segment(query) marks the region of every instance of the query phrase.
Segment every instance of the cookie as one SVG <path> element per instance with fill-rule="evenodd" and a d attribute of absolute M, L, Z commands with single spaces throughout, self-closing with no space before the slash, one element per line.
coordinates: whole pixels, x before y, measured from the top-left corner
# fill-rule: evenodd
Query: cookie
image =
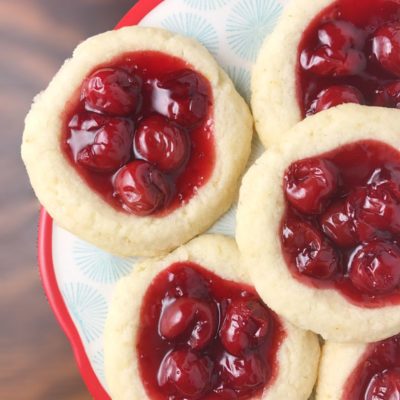
<path fill-rule="evenodd" d="M 129 27 L 95 36 L 80 44 L 54 78 L 46 90 L 37 96 L 26 119 L 22 148 L 22 156 L 35 192 L 40 202 L 59 225 L 85 240 L 107 251 L 122 256 L 163 254 L 192 238 L 208 228 L 229 208 L 236 195 L 240 177 L 245 167 L 250 151 L 252 132 L 252 117 L 244 101 L 236 91 L 231 81 L 204 47 L 195 41 L 160 29 L 136 27 Z"/>
<path fill-rule="evenodd" d="M 252 108 L 257 131 L 264 145 L 268 146 L 286 139 L 286 132 L 297 123 L 306 117 L 344 103 L 355 103 L 369 106 L 397 108 L 400 90 L 398 60 L 400 56 L 400 40 L 396 34 L 399 24 L 397 16 L 400 10 L 400 4 L 383 0 L 372 1 L 356 0 L 293 0 L 286 8 L 275 30 L 265 41 L 260 51 L 252 76 Z"/>
<path fill-rule="evenodd" d="M 115 292 L 106 325 L 105 336 L 105 372 L 111 395 L 114 400 L 156 398 L 173 395 L 179 398 L 195 398 L 210 399 L 216 396 L 231 398 L 292 399 L 308 399 L 314 385 L 319 356 L 319 345 L 316 335 L 296 328 L 271 311 L 259 298 L 239 264 L 239 254 L 234 240 L 222 236 L 206 235 L 195 239 L 163 258 L 149 260 L 136 267 L 132 274 L 120 282 Z"/>
<path fill-rule="evenodd" d="M 318 382 L 316 392 L 316 400 L 330 400 L 363 399 L 368 400 L 396 398 L 399 394 L 400 368 L 399 358 L 400 354 L 400 339 L 397 335 L 383 341 L 369 344 L 360 344 L 354 343 L 342 344 L 329 342 L 324 345 L 321 358 Z"/>
<path fill-rule="evenodd" d="M 262 298 L 273 310 L 300 328 L 312 330 L 329 340 L 371 342 L 392 336 L 400 330 L 400 316 L 398 312 L 400 301 L 400 251 L 397 239 L 400 213 L 399 181 L 400 155 L 400 116 L 396 109 L 368 108 L 358 105 L 346 104 L 305 119 L 287 134 L 285 143 L 269 150 L 255 162 L 244 178 L 240 193 L 237 217 L 237 241 L 243 260 L 255 287 Z"/>

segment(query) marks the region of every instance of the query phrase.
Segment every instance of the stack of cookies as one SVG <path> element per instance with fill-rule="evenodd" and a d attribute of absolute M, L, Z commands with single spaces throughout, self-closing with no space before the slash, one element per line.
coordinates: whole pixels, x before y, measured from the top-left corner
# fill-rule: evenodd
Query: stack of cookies
<path fill-rule="evenodd" d="M 316 400 L 399 400 L 400 396 L 400 114 L 400 34 L 400 1 L 392 0 L 293 0 L 261 49 L 252 77 L 252 109 L 256 131 L 267 151 L 245 172 L 253 133 L 253 116 L 224 71 L 198 42 L 160 29 L 131 27 L 98 35 L 80 44 L 46 89 L 37 97 L 27 117 L 21 153 L 37 197 L 58 224 L 87 241 L 117 255 L 151 257 L 136 266 L 132 274 L 119 282 L 108 317 L 105 335 L 105 370 L 110 393 L 114 400 L 245 400 L 249 399 L 306 400 L 315 395 Z M 203 233 L 234 203 L 239 192 L 236 239 Z"/>

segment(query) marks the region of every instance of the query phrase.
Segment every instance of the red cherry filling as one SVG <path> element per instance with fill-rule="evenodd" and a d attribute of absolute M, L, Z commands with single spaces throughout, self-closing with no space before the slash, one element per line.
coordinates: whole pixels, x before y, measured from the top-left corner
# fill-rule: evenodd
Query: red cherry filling
<path fill-rule="evenodd" d="M 199 73 L 191 69 L 185 61 L 159 52 L 146 51 L 126 54 L 104 66 L 100 66 L 85 79 L 65 114 L 62 150 L 67 158 L 90 187 L 117 210 L 138 215 L 164 216 L 188 202 L 209 179 L 214 167 L 215 153 L 212 118 L 212 94 L 209 82 Z"/>
<path fill-rule="evenodd" d="M 69 140 L 69 144 L 73 152 L 74 158 L 77 163 L 91 170 L 98 172 L 110 172 L 115 171 L 127 162 L 131 156 L 131 151 L 130 147 L 133 137 L 134 128 L 133 123 L 129 120 L 112 117 L 105 117 L 92 113 L 86 113 L 75 115 L 71 120 L 69 124 L 71 131 L 71 136 Z"/>
<path fill-rule="evenodd" d="M 178 71 L 167 74 L 157 81 L 158 95 L 154 107 L 157 112 L 182 125 L 193 125 L 199 123 L 206 115 L 209 104 L 206 84 L 202 78 L 191 70 L 187 69 Z"/>
<path fill-rule="evenodd" d="M 223 381 L 238 393 L 243 394 L 249 393 L 263 386 L 265 382 L 267 373 L 267 367 L 260 356 L 256 353 L 249 354 L 242 357 L 237 357 L 228 353 L 224 353 L 218 363 L 218 371 Z"/>
<path fill-rule="evenodd" d="M 168 290 L 166 292 L 166 298 L 172 298 L 189 297 L 197 299 L 204 299 L 206 300 L 210 298 L 210 289 L 208 281 L 203 276 L 202 272 L 195 268 L 191 268 L 189 263 L 187 268 L 177 268 L 168 276 L 169 282 Z"/>
<path fill-rule="evenodd" d="M 340 20 L 325 23 L 318 29 L 318 38 L 321 45 L 330 47 L 333 51 L 344 50 L 352 48 L 358 49 L 363 47 L 365 39 L 365 34 L 361 31 L 353 24 L 349 22 Z"/>
<path fill-rule="evenodd" d="M 158 275 L 151 284 L 144 297 L 142 305 L 137 343 L 139 372 L 149 397 L 156 400 L 181 400 L 211 399 L 243 400 L 258 397 L 266 387 L 272 383 L 277 373 L 277 352 L 284 335 L 279 320 L 274 313 L 265 306 L 251 287 L 225 280 L 193 263 L 177 263 L 172 265 Z"/>
<path fill-rule="evenodd" d="M 334 204 L 320 217 L 320 223 L 323 233 L 336 244 L 341 247 L 351 247 L 356 245 L 357 243 L 353 219 L 349 214 L 348 211 L 343 202 L 339 202 Z"/>
<path fill-rule="evenodd" d="M 364 400 L 394 400 L 400 398 L 400 337 L 397 335 L 388 339 L 378 342 L 370 344 L 365 352 L 360 358 L 356 367 L 351 374 L 345 384 L 343 392 L 343 400 L 363 399 Z"/>
<path fill-rule="evenodd" d="M 347 103 L 363 104 L 364 102 L 363 96 L 361 92 L 354 87 L 343 85 L 337 86 L 332 86 L 328 88 L 321 91 L 317 96 L 314 102 L 312 103 L 307 115 L 311 115 L 336 106 Z"/>
<path fill-rule="evenodd" d="M 213 394 L 210 394 L 207 398 L 207 400 L 236 400 L 239 398 L 235 391 L 231 389 L 215 389 Z"/>
<path fill-rule="evenodd" d="M 321 212 L 325 206 L 325 200 L 334 193 L 337 185 L 337 178 L 335 168 L 328 162 L 324 160 L 312 159 L 293 163 L 285 175 L 284 187 L 287 200 L 297 209 L 302 212 L 309 214 L 316 214 Z"/>
<path fill-rule="evenodd" d="M 129 74 L 128 72 L 122 69 L 104 68 L 96 71 L 84 81 L 81 94 L 85 102 L 86 109 L 117 116 L 127 116 L 138 111 L 141 105 L 141 88 L 142 84 L 141 80 L 138 76 Z"/>
<path fill-rule="evenodd" d="M 378 141 L 361 141 L 340 147 L 328 153 L 315 157 L 295 162 L 287 168 L 283 182 L 283 189 L 286 195 L 286 208 L 281 227 L 281 243 L 284 257 L 289 268 L 296 279 L 317 288 L 335 288 L 357 305 L 369 307 L 377 307 L 390 303 L 400 303 L 400 250 L 399 246 L 400 224 L 400 153 L 392 147 Z"/>
<path fill-rule="evenodd" d="M 163 309 L 163 312 L 160 318 L 160 323 L 159 327 L 161 335 L 167 339 L 172 340 L 176 339 L 190 331 L 189 338 L 186 343 L 193 349 L 200 349 L 206 346 L 215 334 L 216 330 L 216 317 L 217 313 L 215 305 L 211 303 L 207 303 L 196 299 L 186 297 L 182 297 L 175 300 Z"/>
<path fill-rule="evenodd" d="M 220 339 L 225 348 L 232 354 L 238 356 L 242 355 L 249 349 L 254 349 L 260 346 L 266 339 L 269 332 L 269 315 L 266 309 L 259 302 L 239 300 L 233 302 L 229 305 L 223 322 L 220 331 Z"/>
<path fill-rule="evenodd" d="M 389 243 L 373 241 L 364 243 L 356 249 L 354 253 L 351 257 L 349 268 L 349 277 L 353 285 L 364 293 L 371 294 L 382 294 L 389 293 L 399 287 L 400 283 L 400 249 L 394 245 Z"/>
<path fill-rule="evenodd" d="M 119 170 L 115 177 L 115 187 L 116 193 L 121 199 L 124 205 L 137 215 L 144 216 L 149 215 L 168 204 L 171 197 L 172 189 L 166 177 L 157 169 L 147 162 L 141 161 L 133 161 Z"/>
<path fill-rule="evenodd" d="M 397 107 L 399 90 L 396 79 L 400 76 L 400 5 L 397 1 L 381 0 L 368 1 L 362 0 L 337 0 L 317 15 L 304 32 L 298 48 L 297 87 L 298 100 L 304 117 L 344 103 L 356 103 L 389 107 Z"/>
<path fill-rule="evenodd" d="M 373 105 L 382 107 L 395 108 L 400 108 L 400 81 L 396 81 L 383 87 L 376 90 L 376 95 L 374 100 Z"/>
<path fill-rule="evenodd" d="M 302 68 L 315 74 L 325 76 L 344 76 L 357 74 L 363 70 L 366 64 L 365 56 L 360 50 L 364 44 L 364 34 L 357 29 L 354 25 L 348 22 L 339 20 L 326 23 L 320 26 L 317 32 L 318 42 L 315 48 L 311 49 L 304 49 L 301 54 L 300 61 Z"/>
<path fill-rule="evenodd" d="M 161 388 L 165 388 L 170 395 L 174 394 L 180 398 L 185 398 L 198 399 L 206 392 L 210 385 L 213 366 L 212 361 L 207 357 L 202 357 L 195 353 L 189 350 L 178 350 L 172 352 L 166 356 L 161 365 L 158 376 L 158 384 Z"/>
<path fill-rule="evenodd" d="M 134 142 L 134 151 L 136 158 L 145 160 L 149 162 L 165 172 L 177 170 L 184 165 L 190 155 L 190 141 L 186 133 L 178 126 L 174 125 L 164 118 L 159 115 L 153 115 L 142 121 L 139 125 L 136 132 Z"/>
<path fill-rule="evenodd" d="M 348 198 L 347 203 L 347 207 L 349 214 L 353 215 L 354 223 L 356 232 L 360 240 L 367 240 L 372 237 L 376 236 L 377 230 L 393 232 L 394 233 L 400 233 L 400 205 L 399 198 L 394 194 L 389 185 L 381 185 L 376 187 L 368 184 L 366 187 L 356 189 Z"/>
<path fill-rule="evenodd" d="M 372 44 L 372 51 L 375 57 L 385 70 L 397 76 L 400 76 L 400 23 L 390 24 L 381 26 L 373 35 Z"/>
<path fill-rule="evenodd" d="M 400 398 L 400 368 L 394 369 L 389 369 L 376 373 L 371 380 L 365 395 L 365 400 L 394 400 Z"/>
<path fill-rule="evenodd" d="M 329 279 L 336 273 L 338 266 L 338 258 L 333 248 L 328 241 L 324 238 L 322 234 L 310 224 L 289 218 L 283 228 L 282 233 L 283 246 L 287 251 L 291 253 L 292 262 L 295 263 L 297 270 L 302 274 L 321 279 Z"/>

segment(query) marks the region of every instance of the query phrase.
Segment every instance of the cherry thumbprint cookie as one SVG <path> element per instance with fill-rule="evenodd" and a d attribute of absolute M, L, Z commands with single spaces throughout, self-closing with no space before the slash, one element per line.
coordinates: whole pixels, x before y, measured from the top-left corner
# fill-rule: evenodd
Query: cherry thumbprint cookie
<path fill-rule="evenodd" d="M 396 335 L 384 340 L 368 344 L 358 344 L 354 343 L 342 344 L 329 342 L 324 345 L 320 364 L 316 400 L 322 400 L 332 399 L 339 400 L 351 400 L 355 399 L 372 400 L 392 400 L 400 398 L 400 336 Z"/>
<path fill-rule="evenodd" d="M 285 398 L 308 399 L 315 381 L 319 357 L 319 344 L 316 335 L 301 330 L 284 321 L 263 302 L 238 265 L 239 253 L 233 240 L 222 236 L 205 235 L 193 240 L 162 259 L 150 260 L 136 267 L 132 274 L 119 283 L 110 309 L 105 332 L 105 358 L 106 376 L 112 398 L 116 400 L 129 399 L 173 400 L 250 399 L 280 399 Z"/>
<path fill-rule="evenodd" d="M 355 341 L 370 342 L 386 338 L 400 331 L 400 316 L 397 309 L 400 304 L 400 113 L 390 109 L 370 109 L 357 105 L 348 104 L 307 118 L 288 133 L 288 141 L 282 146 L 266 152 L 244 178 L 239 201 L 237 236 L 238 244 L 244 258 L 244 263 L 261 298 L 275 311 L 300 327 L 319 333 L 326 339 L 337 341 Z M 351 117 L 344 120 L 343 115 Z"/>
<path fill-rule="evenodd" d="M 280 141 L 287 136 L 281 135 L 305 117 L 345 103 L 353 103 L 367 106 L 396 108 L 400 108 L 400 0 L 316 0 L 311 2 L 307 0 L 294 0 L 286 9 L 277 27 L 260 52 L 253 77 L 253 96 L 252 103 L 257 129 L 264 144 Z"/>
<path fill-rule="evenodd" d="M 193 40 L 160 29 L 129 27 L 92 37 L 78 46 L 72 58 L 66 62 L 45 91 L 38 95 L 26 119 L 22 150 L 22 155 L 34 190 L 42 204 L 58 224 L 80 237 L 106 250 L 119 255 L 155 255 L 167 252 L 207 229 L 231 206 L 238 188 L 238 182 L 249 156 L 252 133 L 252 118 L 244 101 L 236 91 L 231 81 L 204 47 Z"/>

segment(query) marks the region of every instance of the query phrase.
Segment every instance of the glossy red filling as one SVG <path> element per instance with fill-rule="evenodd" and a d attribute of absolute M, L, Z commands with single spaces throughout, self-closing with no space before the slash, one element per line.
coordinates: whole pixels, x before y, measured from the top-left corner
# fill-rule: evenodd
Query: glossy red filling
<path fill-rule="evenodd" d="M 283 185 L 286 202 L 286 208 L 282 221 L 280 236 L 284 258 L 294 277 L 304 283 L 318 289 L 335 288 L 355 304 L 366 307 L 378 307 L 390 304 L 400 304 L 400 153 L 394 148 L 384 143 L 370 140 L 352 143 L 315 157 L 294 162 L 286 169 Z"/>
<path fill-rule="evenodd" d="M 265 306 L 252 287 L 225 280 L 194 263 L 175 263 L 156 277 L 148 289 L 142 303 L 137 344 L 139 372 L 148 396 L 153 400 L 238 399 L 246 399 L 259 394 L 274 381 L 278 371 L 277 352 L 285 334 L 277 316 Z"/>
<path fill-rule="evenodd" d="M 394 400 L 400 398 L 400 336 L 398 335 L 377 343 L 370 344 L 356 367 L 348 379 L 345 385 L 342 400 L 348 400 L 360 399 L 367 400 Z"/>
<path fill-rule="evenodd" d="M 65 112 L 65 123 L 62 138 L 62 150 L 77 171 L 87 184 L 114 208 L 138 215 L 165 215 L 189 201 L 199 188 L 205 184 L 211 176 L 215 160 L 215 153 L 213 129 L 213 99 L 210 85 L 207 79 L 182 60 L 160 52 L 144 51 L 124 55 L 106 65 L 100 66 L 85 79 L 78 93 Z"/>
<path fill-rule="evenodd" d="M 297 84 L 298 101 L 304 117 L 343 103 L 353 103 L 394 108 L 400 108 L 400 0 L 338 0 L 315 17 L 304 33 L 298 49 Z"/>

